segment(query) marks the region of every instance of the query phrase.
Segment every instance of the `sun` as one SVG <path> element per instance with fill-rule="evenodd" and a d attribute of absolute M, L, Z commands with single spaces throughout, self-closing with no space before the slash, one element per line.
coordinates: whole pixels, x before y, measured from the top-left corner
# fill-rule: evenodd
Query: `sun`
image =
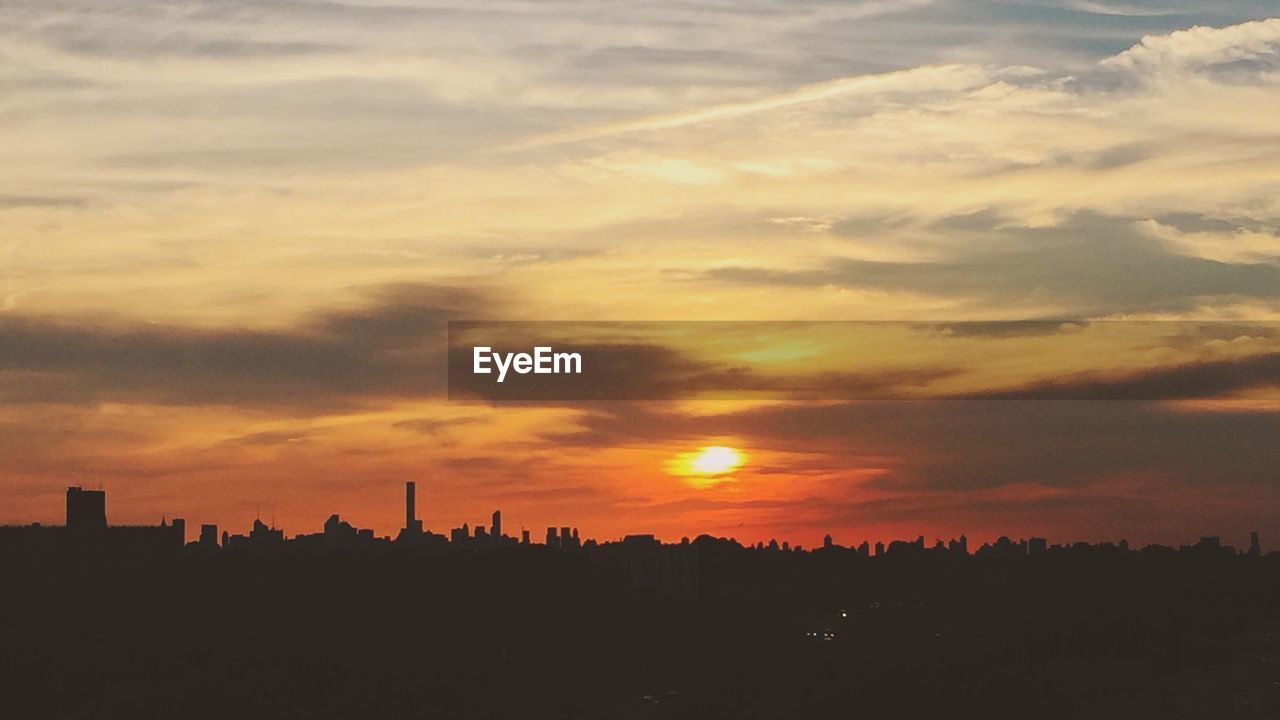
<path fill-rule="evenodd" d="M 705 489 L 733 479 L 732 474 L 746 462 L 746 454 L 730 446 L 715 445 L 702 447 L 694 451 L 679 454 L 667 463 L 667 469 L 670 474 L 681 477 L 690 485 L 696 488 Z"/>
<path fill-rule="evenodd" d="M 725 446 L 707 446 L 702 448 L 690 458 L 689 467 L 695 473 L 705 475 L 717 475 L 730 473 L 742 464 L 742 454 L 736 449 Z"/>

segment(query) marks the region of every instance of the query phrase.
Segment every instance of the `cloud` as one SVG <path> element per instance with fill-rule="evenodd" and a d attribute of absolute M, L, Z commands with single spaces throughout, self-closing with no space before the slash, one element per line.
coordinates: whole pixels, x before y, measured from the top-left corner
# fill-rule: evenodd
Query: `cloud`
<path fill-rule="evenodd" d="M 1194 363 L 1165 368 L 1158 368 L 1108 376 L 1092 373 L 1030 384 L 1024 387 L 967 395 L 962 397 L 980 399 L 1030 400 L 1172 400 L 1223 397 L 1247 390 L 1270 388 L 1280 389 L 1280 354 L 1274 353 L 1241 358 Z"/>
<path fill-rule="evenodd" d="M 1132 4 L 1094 2 L 1090 0 L 1068 0 L 1067 5 L 1072 8 L 1092 14 L 1127 17 L 1157 17 L 1178 14 L 1179 10 L 1171 8 L 1148 7 Z"/>
<path fill-rule="evenodd" d="M 87 202 L 87 198 L 72 196 L 48 195 L 22 195 L 0 194 L 0 211 L 9 209 L 22 208 L 75 208 L 84 206 Z"/>
<path fill-rule="evenodd" d="M 950 337 L 963 338 L 1001 338 L 1063 335 L 1076 332 L 1087 326 L 1087 322 L 1052 320 L 1020 320 L 988 322 L 977 321 L 950 323 L 923 323 L 919 327 L 930 332 L 938 332 Z"/>
<path fill-rule="evenodd" d="M 1280 18 L 1271 18 L 1220 28 L 1198 26 L 1164 35 L 1146 36 L 1135 46 L 1115 56 L 1104 60 L 1103 66 L 1146 72 L 1193 69 L 1246 61 L 1263 60 L 1274 66 L 1280 53 Z"/>
<path fill-rule="evenodd" d="M 396 422 L 394 426 L 429 435 L 437 435 L 446 430 L 484 423 L 484 418 L 476 416 L 464 416 L 462 417 L 437 418 L 425 417 Z"/>
<path fill-rule="evenodd" d="M 290 56 L 340 52 L 343 48 L 339 45 L 298 40 L 292 41 L 251 40 L 202 36 L 182 31 L 167 32 L 163 36 L 96 32 L 83 25 L 62 23 L 48 26 L 38 35 L 63 52 L 95 58 L 144 60 L 184 58 L 193 59 L 203 58 L 220 59 L 251 58 L 261 56 Z"/>
<path fill-rule="evenodd" d="M 725 357 L 706 357 L 690 347 L 626 341 L 604 343 L 577 339 L 561 332 L 520 343 L 522 330 L 502 323 L 486 329 L 485 334 L 468 333 L 449 350 L 451 400 L 480 400 L 495 403 L 536 401 L 569 404 L 593 401 L 673 400 L 709 397 L 728 400 L 761 397 L 800 399 L 874 399 L 896 396 L 960 372 L 951 367 L 909 367 L 855 371 L 777 371 L 766 362 L 754 366 Z M 581 374 L 509 375 L 502 384 L 496 382 L 493 374 L 473 374 L 473 347 L 485 346 L 500 354 L 524 352 L 537 345 L 559 349 L 567 348 L 581 356 Z M 730 337 L 733 331 L 711 325 L 705 328 L 706 337 Z"/>
<path fill-rule="evenodd" d="M 873 490 L 908 493 L 969 491 L 1026 484 L 1048 488 L 1081 489 L 1126 478 L 1142 478 L 1163 487 L 1275 487 L 1273 468 L 1280 459 L 1280 451 L 1270 439 L 1280 428 L 1280 413 L 1236 411 L 1199 412 L 1151 402 L 1098 402 L 1064 401 L 1020 402 L 973 400 L 932 402 L 804 403 L 775 405 L 711 414 L 692 414 L 670 407 L 622 406 L 584 413 L 580 432 L 548 437 L 557 447 L 649 445 L 676 447 L 708 437 L 729 437 L 755 455 L 790 453 L 823 460 L 831 469 L 811 492 L 821 490 L 830 502 Z M 751 483 L 743 492 L 767 492 L 769 487 Z"/>
<path fill-rule="evenodd" d="M 1165 244 L 1172 252 L 1227 263 L 1276 263 L 1280 258 L 1280 231 L 1272 224 L 1249 219 L 1228 220 L 1196 214 L 1171 214 L 1158 219 L 1144 221 L 1141 226 L 1150 236 Z"/>
<path fill-rule="evenodd" d="M 1280 267 L 1267 263 L 1229 263 L 1171 253 L 1161 242 L 1142 233 L 1132 220 L 1081 213 L 1056 226 L 1040 228 L 1006 227 L 988 231 L 994 242 L 955 258 L 924 262 L 881 262 L 834 258 L 811 270 L 788 270 L 760 267 L 721 267 L 704 272 L 701 278 L 736 283 L 806 288 L 835 287 L 889 291 L 912 291 L 943 296 L 975 298 L 986 304 L 1052 301 L 1065 314 L 1091 315 L 1113 313 L 1188 311 L 1207 299 L 1235 298 L 1280 299 Z M 978 229 L 973 215 L 963 219 L 967 229 Z M 991 225 L 990 217 L 983 217 L 982 225 Z"/>
<path fill-rule="evenodd" d="M 837 79 L 746 102 L 722 104 L 679 113 L 645 118 L 619 123 L 534 137 L 504 148 L 508 151 L 527 150 L 554 144 L 579 142 L 630 134 L 675 129 L 707 123 L 729 121 L 761 113 L 775 112 L 796 106 L 842 98 L 873 96 L 883 101 L 896 96 L 949 90 L 956 91 L 974 87 L 990 79 L 980 67 L 950 65 L 920 68 L 878 75 L 866 75 Z"/>
<path fill-rule="evenodd" d="M 227 405 L 289 413 L 327 412 L 398 400 L 436 396 L 444 391 L 444 330 L 447 319 L 461 315 L 476 318 L 492 308 L 491 300 L 474 291 L 424 285 L 393 285 L 374 292 L 375 303 L 363 309 L 319 313 L 292 330 L 201 329 L 104 322 L 89 323 L 13 315 L 0 316 L 0 401 L 7 403 L 57 403 L 88 404 L 115 402 L 186 406 Z"/>
<path fill-rule="evenodd" d="M 303 442 L 307 440 L 307 431 L 266 431 L 237 437 L 224 441 L 223 445 L 231 447 L 274 446 L 290 443 Z"/>

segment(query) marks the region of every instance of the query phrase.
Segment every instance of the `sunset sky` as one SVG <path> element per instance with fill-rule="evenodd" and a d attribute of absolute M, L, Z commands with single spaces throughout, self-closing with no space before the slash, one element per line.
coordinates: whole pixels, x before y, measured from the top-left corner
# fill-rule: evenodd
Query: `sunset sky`
<path fill-rule="evenodd" d="M 387 535 L 401 526 L 403 481 L 417 480 L 420 517 L 436 533 L 502 509 L 509 531 L 571 525 L 601 540 L 636 532 L 814 543 L 960 535 L 1181 543 L 1212 533 L 1240 546 L 1257 529 L 1266 548 L 1280 547 L 1280 23 L 1274 0 L 868 0 L 528 1 L 194 0 L 168 3 L 19 0 L 0 6 L 0 523 L 61 522 L 65 486 L 106 487 L 111 523 L 156 523 L 163 514 L 243 532 L 257 515 L 293 533 L 315 532 L 331 512 Z M 913 399 L 696 400 L 654 402 L 503 405 L 447 399 L 445 326 L 449 320 L 814 320 L 997 321 L 1045 319 L 1214 321 L 1200 325 L 1082 324 L 1048 335 L 1019 325 L 980 325 L 918 341 L 894 330 L 841 354 L 782 339 L 768 360 L 794 377 L 839 378 L 861 388 L 906 384 Z M 734 448 L 740 464 L 711 479 L 686 470 L 703 446 Z M 698 362 L 697 347 L 672 340 L 674 355 Z M 1125 401 L 1085 399 L 1102 386 Z"/>

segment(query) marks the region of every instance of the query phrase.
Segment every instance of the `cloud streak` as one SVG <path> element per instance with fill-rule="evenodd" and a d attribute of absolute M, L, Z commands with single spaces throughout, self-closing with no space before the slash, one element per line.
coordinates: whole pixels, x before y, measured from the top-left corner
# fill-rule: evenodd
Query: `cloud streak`
<path fill-rule="evenodd" d="M 428 397 L 444 393 L 444 322 L 460 313 L 483 314 L 488 300 L 471 291 L 412 285 L 387 287 L 376 293 L 377 302 L 368 309 L 317 314 L 292 331 L 212 330 L 105 323 L 92 325 L 11 315 L 0 317 L 0 400 L 6 403 L 49 403 L 88 404 L 110 402 L 184 406 L 223 405 L 288 413 L 338 412 L 376 403 Z"/>
<path fill-rule="evenodd" d="M 724 267 L 707 271 L 702 277 L 725 282 L 814 288 L 827 286 L 896 291 L 914 290 L 944 296 L 977 297 L 989 302 L 1024 300 L 1038 296 L 1055 298 L 1068 314 L 1094 315 L 1112 313 L 1188 311 L 1207 299 L 1238 298 L 1273 300 L 1280 298 L 1280 267 L 1270 263 L 1229 263 L 1175 254 L 1123 218 L 1078 215 L 1057 226 L 1045 228 L 965 228 L 999 239 L 987 248 L 952 259 L 912 263 L 833 259 L 815 270 L 788 270 L 754 267 Z"/>

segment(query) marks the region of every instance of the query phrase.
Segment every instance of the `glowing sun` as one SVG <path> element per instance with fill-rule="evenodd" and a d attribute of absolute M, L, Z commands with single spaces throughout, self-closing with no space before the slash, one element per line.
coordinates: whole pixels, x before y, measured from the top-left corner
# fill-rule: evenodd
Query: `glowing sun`
<path fill-rule="evenodd" d="M 717 475 L 731 472 L 742 464 L 742 456 L 740 452 L 733 448 L 722 446 L 708 446 L 700 449 L 690 460 L 689 467 L 695 473 L 709 475 Z"/>
<path fill-rule="evenodd" d="M 725 480 L 745 462 L 745 455 L 737 449 L 726 446 L 705 446 L 695 451 L 678 454 L 667 466 L 670 473 L 683 477 L 690 484 L 696 487 L 709 487 Z"/>

